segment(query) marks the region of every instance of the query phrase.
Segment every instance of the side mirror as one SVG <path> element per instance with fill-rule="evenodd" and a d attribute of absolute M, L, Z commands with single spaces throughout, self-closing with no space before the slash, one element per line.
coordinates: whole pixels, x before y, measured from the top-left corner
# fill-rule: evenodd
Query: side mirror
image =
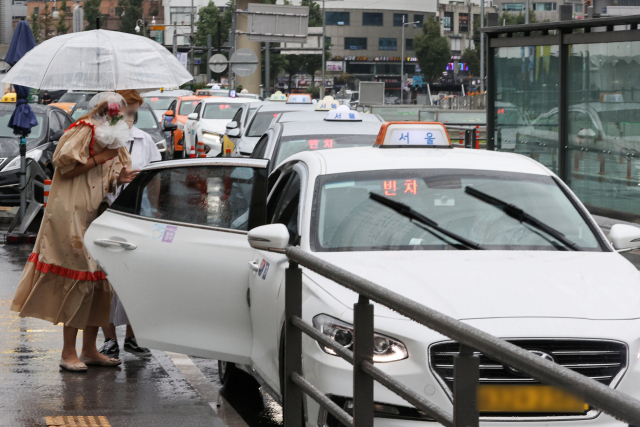
<path fill-rule="evenodd" d="M 174 112 L 173 110 L 169 110 L 164 113 L 164 116 L 170 117 L 174 117 Z"/>
<path fill-rule="evenodd" d="M 177 130 L 177 126 L 176 124 L 171 122 L 163 121 L 162 127 L 164 131 L 173 131 Z"/>
<path fill-rule="evenodd" d="M 619 251 L 626 251 L 635 249 L 640 247 L 640 228 L 638 227 L 622 224 L 614 224 L 611 228 L 609 235 L 615 249 Z"/>
<path fill-rule="evenodd" d="M 251 247 L 255 249 L 279 252 L 283 252 L 288 245 L 290 237 L 289 232 L 284 224 L 270 224 L 254 228 L 248 232 L 248 241 Z"/>
<path fill-rule="evenodd" d="M 236 121 L 232 121 L 226 124 L 226 129 L 230 130 L 231 129 L 236 129 L 238 127 L 238 123 Z"/>
<path fill-rule="evenodd" d="M 235 129 L 229 129 L 227 132 L 227 136 L 233 138 L 241 137 L 240 136 L 240 130 L 237 128 L 233 128 Z"/>
<path fill-rule="evenodd" d="M 192 120 L 197 121 L 199 117 L 198 113 L 192 113 L 187 116 L 188 121 L 189 120 Z"/>

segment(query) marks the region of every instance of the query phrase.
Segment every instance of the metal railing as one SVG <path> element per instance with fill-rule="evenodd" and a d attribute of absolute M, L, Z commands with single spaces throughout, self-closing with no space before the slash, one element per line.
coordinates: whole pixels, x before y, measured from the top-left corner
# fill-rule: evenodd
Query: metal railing
<path fill-rule="evenodd" d="M 539 381 L 562 389 L 582 399 L 587 403 L 630 425 L 640 425 L 640 401 L 569 369 L 535 355 L 526 350 L 420 304 L 390 290 L 324 261 L 297 247 L 289 246 L 285 252 L 289 262 L 285 278 L 284 376 L 283 411 L 285 427 L 302 427 L 304 420 L 303 398 L 305 393 L 346 426 L 372 427 L 374 416 L 374 379 L 441 424 L 456 427 L 479 427 L 479 414 L 476 404 L 476 391 L 479 380 L 479 358 L 473 351 L 478 351 L 493 359 L 529 375 Z M 460 343 L 460 353 L 454 357 L 453 413 L 449 413 L 403 385 L 373 364 L 374 313 L 372 300 Z M 359 300 L 354 306 L 354 343 L 353 352 L 347 349 L 302 319 L 302 271 L 298 266 L 303 266 L 359 294 Z M 339 356 L 353 365 L 353 417 L 302 377 L 302 337 L 303 333 L 334 351 Z"/>

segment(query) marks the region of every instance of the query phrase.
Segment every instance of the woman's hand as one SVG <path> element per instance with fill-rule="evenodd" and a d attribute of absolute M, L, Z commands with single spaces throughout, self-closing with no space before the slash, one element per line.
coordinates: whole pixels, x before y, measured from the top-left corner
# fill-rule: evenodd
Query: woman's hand
<path fill-rule="evenodd" d="M 120 172 L 120 173 L 117 180 L 117 184 L 120 185 L 131 182 L 138 174 L 141 170 L 133 170 L 129 171 L 125 165 Z"/>
<path fill-rule="evenodd" d="M 118 149 L 106 149 L 100 153 L 95 155 L 94 157 L 96 160 L 98 164 L 105 162 L 114 158 L 118 155 Z"/>

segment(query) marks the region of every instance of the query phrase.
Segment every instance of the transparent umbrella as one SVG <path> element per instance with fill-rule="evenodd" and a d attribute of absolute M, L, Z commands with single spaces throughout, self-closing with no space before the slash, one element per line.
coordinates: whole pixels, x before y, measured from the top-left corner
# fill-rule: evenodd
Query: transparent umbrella
<path fill-rule="evenodd" d="M 55 37 L 44 42 L 31 50 L 7 73 L 2 82 L 36 88 L 51 90 L 90 90 L 99 91 L 133 89 L 149 89 L 167 87 L 178 87 L 194 78 L 168 50 L 158 43 L 148 38 L 126 33 L 104 30 L 94 30 L 68 34 Z"/>

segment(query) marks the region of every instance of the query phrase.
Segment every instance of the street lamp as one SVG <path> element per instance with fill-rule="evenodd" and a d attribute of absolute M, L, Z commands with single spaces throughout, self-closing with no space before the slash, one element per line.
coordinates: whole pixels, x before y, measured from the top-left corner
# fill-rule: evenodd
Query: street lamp
<path fill-rule="evenodd" d="M 421 21 L 405 22 L 404 23 L 405 17 L 404 13 L 402 16 L 403 23 L 402 24 L 401 53 L 401 83 L 400 104 L 402 105 L 403 103 L 404 85 L 403 86 L 404 80 L 404 58 L 405 52 L 404 54 L 405 40 L 405 26 L 412 24 L 416 24 Z"/>
<path fill-rule="evenodd" d="M 144 26 L 145 25 L 143 20 L 142 19 L 138 19 L 136 22 L 136 24 L 135 29 L 136 33 L 140 33 L 140 28 L 141 30 L 140 24 L 142 25 L 143 35 L 144 36 L 146 36 Z"/>
<path fill-rule="evenodd" d="M 151 25 L 155 26 L 156 25 L 155 16 L 152 17 Z"/>

